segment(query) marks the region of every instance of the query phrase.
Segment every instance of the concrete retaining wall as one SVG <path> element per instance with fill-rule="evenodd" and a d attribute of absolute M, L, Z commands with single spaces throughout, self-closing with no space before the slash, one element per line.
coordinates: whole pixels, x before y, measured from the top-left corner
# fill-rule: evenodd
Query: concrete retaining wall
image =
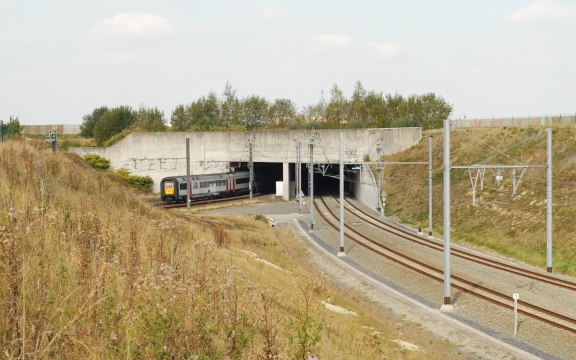
<path fill-rule="evenodd" d="M 355 197 L 362 202 L 373 209 L 377 208 L 377 196 L 378 191 L 374 176 L 369 166 L 364 165 L 356 174 L 355 179 L 358 181 L 353 183 L 352 188 Z"/>
<path fill-rule="evenodd" d="M 315 163 L 338 163 L 340 155 L 340 132 L 344 133 L 345 162 L 361 162 L 366 154 L 372 159 L 376 159 L 376 139 L 382 139 L 383 155 L 389 155 L 406 149 L 417 143 L 422 137 L 421 128 L 395 128 L 393 129 L 368 129 L 318 130 L 314 132 L 302 130 L 269 131 L 255 132 L 179 132 L 157 133 L 132 133 L 111 147 L 88 147 L 70 148 L 70 150 L 82 155 L 89 153 L 97 154 L 109 160 L 114 168 L 125 168 L 135 175 L 150 175 L 154 181 L 154 191 L 159 192 L 159 181 L 165 176 L 186 174 L 186 138 L 190 138 L 191 173 L 199 174 L 223 172 L 248 161 L 248 140 L 253 141 L 253 161 L 265 163 L 295 163 L 296 159 L 295 140 L 302 142 L 301 159 L 303 163 L 308 162 L 309 156 L 308 142 L 311 137 L 315 137 L 314 159 Z"/>

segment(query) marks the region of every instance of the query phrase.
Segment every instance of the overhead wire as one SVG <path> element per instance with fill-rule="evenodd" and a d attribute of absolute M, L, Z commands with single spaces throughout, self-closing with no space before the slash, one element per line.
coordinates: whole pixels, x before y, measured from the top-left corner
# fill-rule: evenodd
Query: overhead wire
<path fill-rule="evenodd" d="M 502 155 L 518 164 L 522 164 L 521 162 L 504 153 L 504 152 L 509 150 L 527 141 L 540 135 L 540 133 L 537 135 L 513 146 L 507 149 L 503 150 L 501 150 L 489 144 L 483 140 L 478 137 L 473 135 L 468 131 L 461 129 L 456 129 L 456 131 L 460 131 L 475 139 L 483 144 L 487 146 L 491 149 L 496 151 L 497 153 L 477 163 L 478 164 L 480 164 L 499 155 Z"/>

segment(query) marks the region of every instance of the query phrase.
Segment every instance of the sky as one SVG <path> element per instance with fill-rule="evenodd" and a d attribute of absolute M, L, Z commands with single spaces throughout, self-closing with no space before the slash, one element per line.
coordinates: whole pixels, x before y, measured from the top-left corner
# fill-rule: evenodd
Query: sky
<path fill-rule="evenodd" d="M 188 104 L 211 91 L 221 95 L 228 81 L 241 97 L 256 94 L 268 99 L 289 98 L 301 107 L 318 102 L 323 90 L 326 100 L 335 83 L 349 99 L 356 82 L 360 80 L 366 89 L 384 93 L 407 95 L 433 92 L 454 106 L 451 118 L 474 118 L 561 114 L 574 114 L 576 110 L 576 1 L 548 0 L 445 0 L 429 1 L 404 0 L 308 1 L 82 0 L 0 0 L 0 121 L 17 115 L 22 125 L 59 124 L 81 124 L 83 116 L 102 106 L 158 107 L 168 120 L 175 106 Z"/>

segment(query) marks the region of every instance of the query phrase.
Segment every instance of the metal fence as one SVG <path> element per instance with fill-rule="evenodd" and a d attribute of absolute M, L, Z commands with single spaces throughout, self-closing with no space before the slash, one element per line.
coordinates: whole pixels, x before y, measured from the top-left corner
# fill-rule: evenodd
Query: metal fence
<path fill-rule="evenodd" d="M 60 125 L 24 125 L 23 133 L 26 134 L 35 135 L 40 134 L 45 135 L 48 131 L 52 131 L 56 130 L 59 135 L 64 134 L 80 134 L 80 125 L 70 124 L 62 124 Z"/>
<path fill-rule="evenodd" d="M 511 127 L 530 126 L 528 125 L 537 126 L 564 125 L 569 124 L 576 124 L 576 114 L 570 115 L 563 115 L 558 115 L 532 116 L 518 117 L 496 118 L 462 119 L 452 119 L 452 126 L 458 128 L 492 127 Z"/>

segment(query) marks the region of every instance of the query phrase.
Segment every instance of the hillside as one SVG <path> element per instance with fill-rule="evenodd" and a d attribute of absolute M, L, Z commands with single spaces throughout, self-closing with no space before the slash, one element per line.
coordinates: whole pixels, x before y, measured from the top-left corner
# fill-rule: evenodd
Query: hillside
<path fill-rule="evenodd" d="M 453 169 L 451 173 L 451 220 L 453 240 L 494 251 L 514 259 L 541 267 L 546 269 L 546 168 L 528 168 L 518 186 L 516 196 L 512 196 L 512 169 L 502 170 L 503 179 L 499 186 L 496 182 L 496 169 L 486 171 L 483 191 L 480 190 L 480 179 L 476 189 L 477 206 L 472 206 L 472 186 L 468 170 Z M 569 126 L 556 126 L 553 130 L 553 271 L 576 276 L 576 221 L 576 128 Z M 519 128 L 453 129 L 451 133 L 451 165 L 469 165 L 480 162 L 498 153 L 493 149 L 506 150 L 505 155 L 497 155 L 484 164 L 514 164 L 510 157 L 525 164 L 546 164 L 546 137 L 545 128 L 529 127 Z M 404 165 L 387 165 L 384 172 L 384 189 L 387 193 L 385 212 L 403 222 L 428 229 L 428 166 Z M 428 161 L 428 136 L 433 135 L 433 232 L 437 235 L 443 233 L 443 131 L 437 130 L 424 132 L 421 142 L 410 149 L 386 159 L 390 161 Z"/>
<path fill-rule="evenodd" d="M 458 357 L 444 342 L 395 317 L 388 309 L 377 309 L 359 294 L 349 294 L 307 269 L 306 254 L 288 230 L 271 227 L 257 216 L 195 217 L 185 211 L 172 213 L 151 206 L 109 172 L 97 172 L 75 154 L 63 152 L 52 154 L 42 140 L 6 141 L 0 145 L 0 351 L 3 358 L 75 358 L 268 359 L 307 359 L 314 354 L 322 359 L 362 359 L 402 357 L 406 359 L 449 358 Z M 358 316 L 329 313 L 320 300 L 357 312 Z M 392 341 L 399 338 L 417 343 L 423 351 L 407 351 Z"/>

